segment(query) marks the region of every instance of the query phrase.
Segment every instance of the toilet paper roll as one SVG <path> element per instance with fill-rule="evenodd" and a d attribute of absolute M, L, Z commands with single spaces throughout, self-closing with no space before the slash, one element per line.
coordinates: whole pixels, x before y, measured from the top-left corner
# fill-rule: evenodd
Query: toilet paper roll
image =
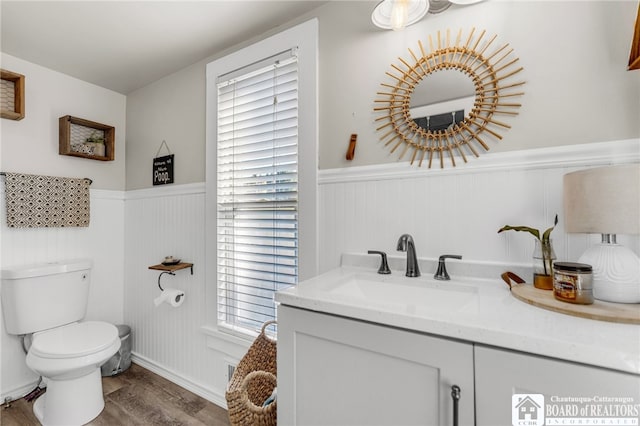
<path fill-rule="evenodd" d="M 167 289 L 162 291 L 161 295 L 157 297 L 154 301 L 156 307 L 163 303 L 167 303 L 174 307 L 179 307 L 183 303 L 185 299 L 185 295 L 184 291 L 176 289 Z"/>

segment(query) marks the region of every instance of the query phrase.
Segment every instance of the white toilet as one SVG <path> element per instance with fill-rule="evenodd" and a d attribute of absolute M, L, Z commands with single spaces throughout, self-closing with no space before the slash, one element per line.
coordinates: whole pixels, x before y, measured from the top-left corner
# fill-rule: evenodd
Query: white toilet
<path fill-rule="evenodd" d="M 33 333 L 26 360 L 27 366 L 46 380 L 48 390 L 34 403 L 34 414 L 43 425 L 60 425 L 69 426 L 86 424 L 99 415 L 104 407 L 100 367 L 117 352 L 121 344 L 116 326 L 105 322 L 93 321 L 79 322 L 85 316 L 89 292 L 91 260 L 75 260 L 3 269 L 1 273 L 2 285 L 0 290 L 6 331 L 13 335 L 27 335 Z"/>

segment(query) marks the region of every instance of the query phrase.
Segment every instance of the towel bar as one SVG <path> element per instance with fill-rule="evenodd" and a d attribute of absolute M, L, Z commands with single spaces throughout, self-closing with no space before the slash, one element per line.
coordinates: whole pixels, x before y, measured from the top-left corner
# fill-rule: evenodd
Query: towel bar
<path fill-rule="evenodd" d="M 89 185 L 91 185 L 93 181 L 91 180 L 93 179 L 87 178 L 82 178 L 88 181 L 89 183 Z M 6 173 L 4 172 L 0 172 L 0 176 L 6 176 Z"/>

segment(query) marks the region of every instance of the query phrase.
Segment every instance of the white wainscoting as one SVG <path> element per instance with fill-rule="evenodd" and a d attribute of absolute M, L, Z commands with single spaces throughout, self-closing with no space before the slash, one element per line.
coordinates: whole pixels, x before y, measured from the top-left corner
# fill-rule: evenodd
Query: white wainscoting
<path fill-rule="evenodd" d="M 134 359 L 142 365 L 163 376 L 216 403 L 223 405 L 226 380 L 222 372 L 222 362 L 206 345 L 206 336 L 200 329 L 207 321 L 206 304 L 205 254 L 205 184 L 194 184 L 163 186 L 127 192 L 125 235 L 125 265 L 126 283 L 124 299 L 125 323 L 131 326 Z M 177 271 L 174 276 L 165 274 L 160 277 L 162 288 L 177 288 L 185 291 L 185 301 L 180 307 L 174 308 L 166 304 L 156 307 L 152 301 L 161 293 L 158 285 L 159 271 L 149 270 L 149 266 L 157 264 L 168 254 L 194 264 L 192 276 L 189 269 Z"/>
<path fill-rule="evenodd" d="M 558 260 L 576 260 L 589 245 L 599 240 L 599 236 L 568 234 L 563 230 L 562 179 L 566 172 L 599 165 L 640 162 L 640 140 L 629 140 L 492 154 L 488 153 L 456 167 L 426 169 L 402 163 L 320 171 L 320 272 L 339 266 L 341 253 L 366 253 L 368 249 L 382 250 L 393 256 L 405 256 L 395 250 L 400 234 L 409 233 L 415 238 L 418 257 L 433 259 L 444 253 L 463 255 L 463 260 L 524 265 L 530 265 L 534 242 L 530 234 L 510 232 L 498 235 L 497 230 L 505 224 L 530 226 L 545 229 L 553 225 L 554 216 L 558 213 L 559 223 L 552 235 Z M 620 236 L 619 241 L 638 253 L 640 246 L 638 236 Z"/>
<path fill-rule="evenodd" d="M 205 273 L 205 183 L 164 186 L 127 192 L 126 199 L 125 250 L 125 268 L 126 282 L 124 299 L 125 323 L 131 326 L 133 359 L 143 366 L 201 396 L 226 408 L 225 393 L 228 378 L 227 364 L 234 365 L 245 353 L 251 342 L 220 333 L 215 328 L 215 312 L 207 312 L 207 306 L 215 306 L 216 284 Z M 162 275 L 161 282 L 162 288 L 177 288 L 185 291 L 185 301 L 180 307 L 174 308 L 164 304 L 156 308 L 153 301 L 160 293 L 158 285 L 159 271 L 149 270 L 149 266 L 159 263 L 168 254 L 194 264 L 193 275 L 187 270 L 177 271 L 174 276 Z M 215 280 L 215 270 L 211 275 Z"/>
<path fill-rule="evenodd" d="M 86 228 L 8 228 L 6 224 L 6 211 L 4 185 L 0 186 L 0 202 L 1 268 L 77 258 L 89 258 L 93 260 L 92 277 L 86 319 L 101 320 L 117 324 L 123 322 L 124 257 L 123 253 L 124 241 L 124 193 L 120 191 L 90 190 L 91 215 L 90 226 Z M 4 327 L 2 314 L 0 316 L 2 359 L 1 372 L 2 372 L 0 393 L 3 401 L 6 396 L 16 398 L 31 390 L 38 378 L 25 364 L 25 357 L 18 337 L 8 335 Z"/>

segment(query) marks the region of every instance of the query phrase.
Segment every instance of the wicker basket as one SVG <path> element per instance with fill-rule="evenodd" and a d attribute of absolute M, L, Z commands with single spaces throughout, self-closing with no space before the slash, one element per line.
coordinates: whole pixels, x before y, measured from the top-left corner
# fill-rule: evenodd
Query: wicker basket
<path fill-rule="evenodd" d="M 238 364 L 229 383 L 225 394 L 230 422 L 232 426 L 272 426 L 277 424 L 277 400 L 263 407 L 263 403 L 272 393 L 276 385 L 276 342 L 266 336 L 265 330 L 268 325 L 275 323 L 275 321 L 269 321 L 263 324 L 261 331 L 245 355 Z"/>

